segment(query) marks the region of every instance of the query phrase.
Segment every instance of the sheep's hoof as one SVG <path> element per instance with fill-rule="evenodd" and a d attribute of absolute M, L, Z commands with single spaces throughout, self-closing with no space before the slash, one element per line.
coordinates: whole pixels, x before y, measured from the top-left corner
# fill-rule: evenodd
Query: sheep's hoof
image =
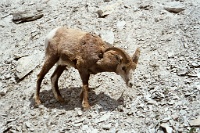
<path fill-rule="evenodd" d="M 88 110 L 92 107 L 90 106 L 86 106 L 88 107 L 83 107 L 84 110 Z"/>
<path fill-rule="evenodd" d="M 84 110 L 87 110 L 91 108 L 91 106 L 87 103 L 82 103 L 82 106 Z"/>
<path fill-rule="evenodd" d="M 38 106 L 42 103 L 41 102 L 39 98 L 35 98 L 35 105 Z"/>

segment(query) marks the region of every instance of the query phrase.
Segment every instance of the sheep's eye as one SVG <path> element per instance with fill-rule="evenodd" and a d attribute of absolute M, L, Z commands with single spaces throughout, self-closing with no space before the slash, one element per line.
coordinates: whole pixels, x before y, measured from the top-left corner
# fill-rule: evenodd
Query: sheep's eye
<path fill-rule="evenodd" d="M 103 58 L 103 53 L 101 51 L 98 56 L 99 58 Z"/>
<path fill-rule="evenodd" d="M 126 68 L 127 67 L 123 66 L 122 69 L 125 73 L 126 72 Z"/>

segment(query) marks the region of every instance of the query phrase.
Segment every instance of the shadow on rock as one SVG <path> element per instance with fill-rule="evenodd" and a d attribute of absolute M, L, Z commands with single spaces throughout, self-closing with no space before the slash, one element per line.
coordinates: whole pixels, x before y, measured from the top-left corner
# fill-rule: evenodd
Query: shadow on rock
<path fill-rule="evenodd" d="M 65 109 L 66 111 L 70 110 L 74 110 L 76 108 L 82 108 L 82 103 L 81 105 L 82 99 L 80 99 L 80 93 L 82 88 L 80 87 L 75 87 L 71 88 L 59 89 L 62 96 L 65 100 L 65 102 L 63 103 L 58 102 L 55 98 L 53 94 L 52 90 L 45 90 L 41 92 L 40 93 L 41 104 L 45 106 L 46 108 L 50 108 Z M 96 105 L 96 104 L 100 105 L 100 106 L 99 110 L 102 111 L 115 110 L 119 105 L 123 105 L 124 103 L 123 95 L 122 93 L 121 97 L 116 100 L 107 95 L 102 92 L 100 94 L 96 95 L 92 88 L 91 90 L 90 88 L 89 95 L 89 102 L 92 107 Z M 35 107 L 35 103 L 34 100 L 33 95 L 32 95 L 29 100 L 30 100 L 30 107 Z"/>

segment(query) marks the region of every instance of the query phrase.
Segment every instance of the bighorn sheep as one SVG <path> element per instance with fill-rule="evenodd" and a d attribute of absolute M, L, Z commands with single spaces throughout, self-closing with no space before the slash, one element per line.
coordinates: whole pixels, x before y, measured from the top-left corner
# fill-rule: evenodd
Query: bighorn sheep
<path fill-rule="evenodd" d="M 107 43 L 104 42 L 99 36 L 95 35 L 75 29 L 69 29 L 65 27 L 58 27 L 50 32 L 46 38 L 45 43 L 46 50 L 45 57 L 45 61 L 43 67 L 38 75 L 36 89 L 35 98 L 35 102 L 38 106 L 41 102 L 39 96 L 40 89 L 41 83 L 46 73 L 57 63 L 57 66 L 51 77 L 51 81 L 53 93 L 55 97 L 58 101 L 63 102 L 64 100 L 61 95 L 58 88 L 58 80 L 62 73 L 66 68 L 67 66 L 71 66 L 77 69 L 79 73 L 82 80 L 83 85 L 81 94 L 82 102 L 82 107 L 85 109 L 91 108 L 88 102 L 88 82 L 90 74 L 95 74 L 101 72 L 114 72 L 120 75 L 124 80 L 128 86 L 132 86 L 131 80 L 132 72 L 136 69 L 136 65 L 137 65 L 140 52 L 139 48 L 137 48 L 132 58 L 123 50 L 119 48 L 113 47 Z"/>

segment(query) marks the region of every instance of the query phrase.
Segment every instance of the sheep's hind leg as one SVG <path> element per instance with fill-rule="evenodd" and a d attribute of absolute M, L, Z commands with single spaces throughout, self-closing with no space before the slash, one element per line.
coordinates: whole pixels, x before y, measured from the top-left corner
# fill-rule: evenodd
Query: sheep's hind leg
<path fill-rule="evenodd" d="M 62 102 L 64 102 L 64 100 L 60 93 L 58 85 L 58 80 L 61 75 L 65 69 L 67 67 L 65 66 L 58 65 L 55 70 L 51 77 L 51 81 L 53 93 L 57 101 Z"/>
<path fill-rule="evenodd" d="M 53 66 L 56 62 L 57 62 L 58 58 L 54 56 L 47 56 L 45 60 L 45 62 L 40 72 L 37 76 L 36 90 L 35 95 L 35 101 L 36 105 L 42 104 L 41 103 L 39 96 L 40 89 L 41 83 L 43 79 L 46 74 Z"/>

